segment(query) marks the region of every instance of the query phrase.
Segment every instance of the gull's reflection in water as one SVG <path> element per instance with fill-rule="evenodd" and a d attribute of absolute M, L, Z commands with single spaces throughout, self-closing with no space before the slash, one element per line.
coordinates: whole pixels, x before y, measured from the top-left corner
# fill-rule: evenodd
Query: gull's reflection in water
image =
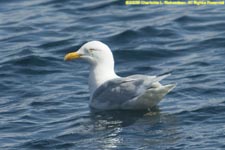
<path fill-rule="evenodd" d="M 149 112 L 148 110 L 144 111 L 136 110 L 138 111 L 125 110 L 121 110 L 103 111 L 97 111 L 93 109 L 91 111 L 91 120 L 95 122 L 95 126 L 96 130 L 108 129 L 118 127 L 125 127 L 130 125 L 134 123 L 140 118 L 144 116 L 145 114 Z"/>
<path fill-rule="evenodd" d="M 129 126 L 133 124 L 139 119 L 143 117 L 148 111 L 127 111 L 123 110 L 105 111 L 100 111 L 92 110 L 91 117 L 92 120 L 94 125 L 94 131 L 99 133 L 98 134 L 102 137 L 100 142 L 99 140 L 98 142 L 100 146 L 101 144 L 101 149 L 109 149 L 116 148 L 124 142 L 123 136 L 121 135 L 124 127 L 125 127 Z"/>
<path fill-rule="evenodd" d="M 101 147 L 101 148 L 106 149 L 121 147 L 128 139 L 130 135 L 129 141 L 134 141 L 132 142 L 135 146 L 135 142 L 139 141 L 138 143 L 139 145 L 141 141 L 145 145 L 155 144 L 159 142 L 174 142 L 175 139 L 169 137 L 165 139 L 160 139 L 160 136 L 165 136 L 162 134 L 171 135 L 176 134 L 176 130 L 174 126 L 176 123 L 175 118 L 171 115 L 161 114 L 159 108 L 155 108 L 149 111 L 123 111 L 119 110 L 115 111 L 105 111 L 97 112 L 94 110 L 92 110 L 91 117 L 94 132 L 99 135 L 100 141 L 97 141 Z"/>

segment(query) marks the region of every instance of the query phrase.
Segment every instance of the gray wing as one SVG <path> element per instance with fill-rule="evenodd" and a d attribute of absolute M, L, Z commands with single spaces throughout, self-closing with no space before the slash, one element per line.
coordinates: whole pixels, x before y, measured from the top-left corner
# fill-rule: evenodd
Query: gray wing
<path fill-rule="evenodd" d="M 110 108 L 108 109 L 114 108 L 118 108 L 124 103 L 143 94 L 146 90 L 151 88 L 153 84 L 154 83 L 159 81 L 165 78 L 171 74 L 165 74 L 167 75 L 157 76 L 159 77 L 153 76 L 139 75 L 127 76 L 129 77 L 115 79 L 108 81 L 99 87 L 94 93 L 92 97 L 91 104 L 92 107 L 100 109 L 103 108 Z"/>

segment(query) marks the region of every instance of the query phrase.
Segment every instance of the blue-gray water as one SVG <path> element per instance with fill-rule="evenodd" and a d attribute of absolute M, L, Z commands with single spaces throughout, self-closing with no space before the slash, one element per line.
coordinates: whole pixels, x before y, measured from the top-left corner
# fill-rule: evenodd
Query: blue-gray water
<path fill-rule="evenodd" d="M 169 149 L 225 149 L 225 143 L 225 6 L 125 6 L 123 1 L 110 0 L 106 1 L 42 0 L 35 1 L 27 0 L 13 0 L 5 1 L 1 0 L 0 5 L 0 144 L 0 149 L 100 149 L 150 149 L 154 150 Z M 76 50 L 84 43 L 91 40 L 99 40 L 109 45 L 113 51 L 115 59 L 117 73 L 122 76 L 138 74 L 156 75 L 171 72 L 172 76 L 164 80 L 163 83 L 177 83 L 177 87 L 168 95 L 164 99 L 157 108 L 148 113 L 133 111 L 91 112 L 88 105 L 89 97 L 87 82 L 88 70 L 88 65 L 81 61 L 64 62 L 63 58 L 66 53 Z"/>

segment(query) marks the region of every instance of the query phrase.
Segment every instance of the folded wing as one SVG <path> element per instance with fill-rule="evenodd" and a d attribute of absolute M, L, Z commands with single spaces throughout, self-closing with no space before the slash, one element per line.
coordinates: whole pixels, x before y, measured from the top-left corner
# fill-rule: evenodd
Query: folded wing
<path fill-rule="evenodd" d="M 91 107 L 93 107 L 99 109 L 123 109 L 124 105 L 125 104 L 129 103 L 129 101 L 137 100 L 138 98 L 142 96 L 149 90 L 158 86 L 162 86 L 158 82 L 165 78 L 169 76 L 171 74 L 165 74 L 167 75 L 157 76 L 159 77 L 153 76 L 139 75 L 127 76 L 129 77 L 115 79 L 108 81 L 100 86 L 94 93 L 91 98 Z"/>

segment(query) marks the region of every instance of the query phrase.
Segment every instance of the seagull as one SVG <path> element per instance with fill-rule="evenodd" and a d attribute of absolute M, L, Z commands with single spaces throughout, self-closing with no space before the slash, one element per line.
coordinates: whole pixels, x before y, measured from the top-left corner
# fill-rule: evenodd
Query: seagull
<path fill-rule="evenodd" d="M 142 110 L 149 109 L 156 106 L 163 98 L 169 92 L 176 87 L 176 84 L 163 85 L 158 82 L 171 75 L 167 74 L 159 76 L 155 76 L 143 75 L 137 74 L 125 77 L 121 77 L 116 74 L 114 70 L 114 60 L 112 52 L 109 47 L 105 44 L 99 41 L 91 41 L 84 44 L 80 49 L 75 52 L 71 52 L 65 55 L 64 60 L 69 61 L 75 59 L 82 59 L 89 63 L 90 65 L 89 80 L 90 102 L 89 104 L 91 108 L 102 110 Z"/>

